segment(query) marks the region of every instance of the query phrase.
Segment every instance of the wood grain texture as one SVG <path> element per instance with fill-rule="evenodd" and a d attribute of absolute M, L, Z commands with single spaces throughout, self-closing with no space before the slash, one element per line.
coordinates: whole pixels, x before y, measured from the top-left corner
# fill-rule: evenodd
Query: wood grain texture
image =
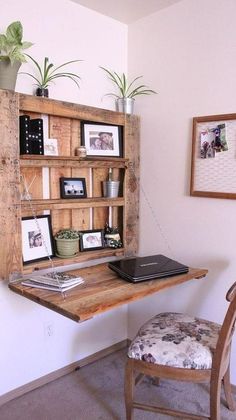
<path fill-rule="evenodd" d="M 105 109 L 98 108 L 66 102 L 54 100 L 47 98 L 39 98 L 39 97 L 22 94 L 21 93 L 19 97 L 20 103 L 20 109 L 25 112 L 38 112 L 39 109 L 42 114 L 46 114 L 50 115 L 70 118 L 74 119 L 91 121 L 119 125 L 125 125 L 125 116 L 123 113 L 119 113 Z"/>
<path fill-rule="evenodd" d="M 125 156 L 129 159 L 128 168 L 126 172 L 124 186 L 124 195 L 126 198 L 125 211 L 123 235 L 123 241 L 127 256 L 131 256 L 137 254 L 139 245 L 138 241 L 139 235 L 139 206 L 140 162 L 140 129 L 139 131 L 140 121 L 139 117 L 132 115 L 126 115 L 125 134 L 125 140 L 124 144 Z"/>
<path fill-rule="evenodd" d="M 58 154 L 61 156 L 71 156 L 71 119 L 51 116 L 49 118 L 49 134 L 50 138 L 53 138 L 57 139 L 58 145 Z"/>
<path fill-rule="evenodd" d="M 207 274 L 207 270 L 201 269 L 192 269 L 186 274 L 169 277 L 164 279 L 152 280 L 134 284 L 122 280 L 118 275 L 108 268 L 107 264 L 101 264 L 73 271 L 73 273 L 84 278 L 85 283 L 74 288 L 66 292 L 65 300 L 60 293 L 51 292 L 46 290 L 32 288 L 23 286 L 19 283 L 9 285 L 10 289 L 17 293 L 65 316 L 78 322 L 86 320 L 96 315 L 137 300 L 149 295 L 196 278 L 201 277 Z"/>
<path fill-rule="evenodd" d="M 10 274 L 16 272 L 20 272 L 22 268 L 21 239 L 21 222 L 20 199 L 20 181 L 19 158 L 18 123 L 18 95 L 13 92 L 4 90 L 0 90 L 0 107 L 1 111 L 0 126 L 1 139 L 0 158 L 0 234 L 2 245 L 0 248 L 0 278 L 5 279 L 9 278 Z"/>

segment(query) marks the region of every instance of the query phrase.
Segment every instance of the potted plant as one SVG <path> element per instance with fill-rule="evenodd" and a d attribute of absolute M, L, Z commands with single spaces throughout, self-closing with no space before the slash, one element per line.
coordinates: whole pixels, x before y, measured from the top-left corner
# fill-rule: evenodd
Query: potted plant
<path fill-rule="evenodd" d="M 75 60 L 67 62 L 55 67 L 54 64 L 49 62 L 49 58 L 47 57 L 44 58 L 44 62 L 42 66 L 31 56 L 27 55 L 32 61 L 36 67 L 38 74 L 37 76 L 27 72 L 21 74 L 27 74 L 35 80 L 37 88 L 36 91 L 36 96 L 42 96 L 47 97 L 49 96 L 48 87 L 54 80 L 60 78 L 64 77 L 71 79 L 79 88 L 79 84 L 78 82 L 80 78 L 78 75 L 70 72 L 65 72 L 57 71 L 63 68 L 69 64 L 81 61 L 82 60 Z"/>
<path fill-rule="evenodd" d="M 117 111 L 122 112 L 133 114 L 134 103 L 135 97 L 141 95 L 145 95 L 156 94 L 155 90 L 149 89 L 146 85 L 140 84 L 142 85 L 135 86 L 136 81 L 144 76 L 139 76 L 135 78 L 129 83 L 127 77 L 123 72 L 120 76 L 117 72 L 109 70 L 103 67 L 99 67 L 105 71 L 109 79 L 111 80 L 118 90 L 118 94 L 112 93 L 108 93 L 107 96 L 114 96 L 116 99 L 116 107 Z"/>
<path fill-rule="evenodd" d="M 78 253 L 79 249 L 79 242 L 80 234 L 77 230 L 73 229 L 61 229 L 55 236 L 56 245 L 57 251 L 57 255 L 62 258 L 67 258 L 75 256 Z"/>
<path fill-rule="evenodd" d="M 7 28 L 5 34 L 0 34 L 0 88 L 4 89 L 15 90 L 15 87 L 17 76 L 18 71 L 22 63 L 26 61 L 25 55 L 22 51 L 34 45 L 30 42 L 22 42 L 23 34 L 23 28 L 21 22 L 15 21 L 10 24 Z"/>

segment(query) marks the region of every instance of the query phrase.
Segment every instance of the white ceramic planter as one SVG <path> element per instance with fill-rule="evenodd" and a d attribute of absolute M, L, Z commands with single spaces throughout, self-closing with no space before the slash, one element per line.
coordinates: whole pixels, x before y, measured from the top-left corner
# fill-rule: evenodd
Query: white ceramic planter
<path fill-rule="evenodd" d="M 0 88 L 14 91 L 15 89 L 16 82 L 18 71 L 22 63 L 18 61 L 12 64 L 11 64 L 9 59 L 7 60 L 0 60 Z"/>

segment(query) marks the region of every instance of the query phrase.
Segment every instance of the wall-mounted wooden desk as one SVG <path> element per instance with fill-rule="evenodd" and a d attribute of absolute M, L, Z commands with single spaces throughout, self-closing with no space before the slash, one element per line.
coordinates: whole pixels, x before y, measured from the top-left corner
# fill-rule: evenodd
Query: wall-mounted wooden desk
<path fill-rule="evenodd" d="M 97 265 L 77 270 L 73 270 L 73 274 L 81 275 L 84 279 L 85 283 L 65 292 L 65 300 L 60 293 L 23 286 L 19 283 L 10 283 L 9 288 L 13 291 L 35 302 L 59 313 L 77 322 L 83 321 L 91 318 L 96 315 L 120 306 L 126 304 L 136 301 L 144 297 L 188 281 L 194 278 L 197 279 L 203 277 L 207 274 L 208 270 L 191 268 L 187 274 L 180 275 L 133 284 L 125 281 L 121 278 L 104 264 Z"/>

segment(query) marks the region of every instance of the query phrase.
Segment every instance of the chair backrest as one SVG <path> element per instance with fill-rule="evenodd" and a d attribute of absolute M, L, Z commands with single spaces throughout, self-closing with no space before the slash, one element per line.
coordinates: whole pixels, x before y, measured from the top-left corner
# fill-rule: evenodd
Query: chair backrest
<path fill-rule="evenodd" d="M 216 380 L 221 380 L 227 370 L 229 365 L 229 361 L 231 345 L 234 329 L 236 317 L 236 281 L 228 291 L 226 295 L 227 300 L 230 304 L 226 313 L 219 336 L 218 342 L 217 343 L 216 350 L 213 357 L 212 372 Z"/>

